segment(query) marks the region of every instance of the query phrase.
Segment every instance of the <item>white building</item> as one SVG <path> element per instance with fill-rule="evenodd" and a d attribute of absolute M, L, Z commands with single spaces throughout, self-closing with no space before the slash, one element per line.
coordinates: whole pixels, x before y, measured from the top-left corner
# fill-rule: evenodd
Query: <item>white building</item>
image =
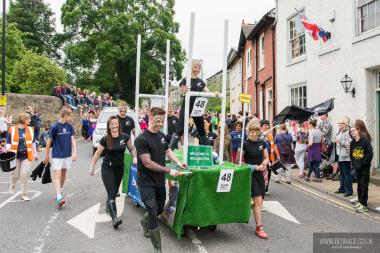
<path fill-rule="evenodd" d="M 238 53 L 236 49 L 232 48 L 231 48 L 229 53 L 228 56 L 228 84 L 230 91 L 230 110 L 231 114 L 238 114 L 238 112 L 242 110 L 242 105 L 240 101 L 239 103 L 239 96 L 241 92 L 242 94 L 242 60 Z"/>
<path fill-rule="evenodd" d="M 284 0 L 277 0 L 278 13 L 277 20 L 277 82 L 278 94 L 277 111 L 281 111 L 286 106 L 292 104 L 310 107 L 331 98 L 335 98 L 335 109 L 329 114 L 336 132 L 338 120 L 344 116 L 349 116 L 352 124 L 355 119 L 362 119 L 366 124 L 373 138 L 374 156 L 374 166 L 379 164 L 380 97 L 380 0 L 294 0 L 290 1 Z M 303 12 L 310 19 L 331 33 L 331 39 L 324 43 L 320 40 L 315 41 L 306 33 L 297 15 L 295 8 Z M 354 98 L 351 93 L 345 93 L 342 88 L 341 81 L 345 74 L 352 78 L 352 86 L 357 91 Z"/>

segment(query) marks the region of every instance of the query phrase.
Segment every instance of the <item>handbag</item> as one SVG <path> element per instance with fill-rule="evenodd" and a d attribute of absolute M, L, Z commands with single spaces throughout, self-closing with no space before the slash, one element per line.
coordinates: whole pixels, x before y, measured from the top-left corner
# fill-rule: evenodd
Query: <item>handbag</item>
<path fill-rule="evenodd" d="M 282 134 L 280 134 L 281 138 L 285 141 L 286 145 L 284 146 L 282 145 L 279 151 L 281 154 L 286 155 L 294 155 L 294 151 L 291 145 L 287 140 Z"/>

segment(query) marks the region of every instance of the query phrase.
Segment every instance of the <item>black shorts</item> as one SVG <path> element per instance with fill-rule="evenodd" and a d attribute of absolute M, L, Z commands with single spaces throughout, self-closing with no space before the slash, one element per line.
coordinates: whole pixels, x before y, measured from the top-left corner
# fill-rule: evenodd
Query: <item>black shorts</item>
<path fill-rule="evenodd" d="M 256 171 L 255 170 L 252 174 L 251 191 L 251 197 L 257 197 L 262 196 L 263 199 L 265 195 L 265 181 L 262 172 Z"/>
<path fill-rule="evenodd" d="M 166 198 L 166 190 L 165 186 L 163 187 L 154 187 L 148 186 L 150 187 L 141 186 L 143 187 L 139 187 L 140 195 L 141 195 L 141 199 L 145 205 L 149 204 L 154 199 L 157 203 L 158 212 L 157 215 L 159 215 L 163 210 Z"/>

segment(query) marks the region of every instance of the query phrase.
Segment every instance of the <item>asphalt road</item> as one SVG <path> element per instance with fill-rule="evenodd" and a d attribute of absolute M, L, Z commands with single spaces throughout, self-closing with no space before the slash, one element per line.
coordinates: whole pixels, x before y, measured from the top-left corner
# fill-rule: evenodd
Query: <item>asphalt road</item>
<path fill-rule="evenodd" d="M 78 142 L 78 160 L 69 172 L 68 181 L 63 191 L 69 202 L 62 210 L 56 210 L 52 184 L 42 185 L 39 179 L 29 184 L 30 197 L 35 197 L 29 202 L 22 202 L 18 193 L 11 195 L 7 193 L 9 185 L 9 175 L 5 173 L 0 173 L 0 253 L 32 252 L 36 253 L 43 252 L 149 252 L 153 251 L 150 241 L 143 237 L 139 221 L 144 209 L 135 207 L 129 199 L 125 199 L 125 205 L 121 217 L 123 223 L 118 230 L 114 230 L 110 221 L 96 223 L 94 238 L 90 238 L 67 222 L 100 202 L 99 213 L 104 213 L 104 207 L 106 195 L 99 173 L 90 178 L 87 173 L 92 153 L 91 143 Z M 166 225 L 161 225 L 162 247 L 164 252 L 265 252 L 312 252 L 313 233 L 320 232 L 375 232 L 380 233 L 380 216 L 374 213 L 362 214 L 356 214 L 350 206 L 326 195 L 320 194 L 295 184 L 289 185 L 271 183 L 270 189 L 271 195 L 266 198 L 269 207 L 263 213 L 263 218 L 265 229 L 269 235 L 269 240 L 261 240 L 254 235 L 255 228 L 253 220 L 248 224 L 237 224 L 219 225 L 216 231 L 190 229 L 187 235 L 182 240 L 178 240 L 173 232 Z M 271 204 L 279 205 L 279 202 L 294 218 L 298 223 L 290 221 L 269 212 Z"/>

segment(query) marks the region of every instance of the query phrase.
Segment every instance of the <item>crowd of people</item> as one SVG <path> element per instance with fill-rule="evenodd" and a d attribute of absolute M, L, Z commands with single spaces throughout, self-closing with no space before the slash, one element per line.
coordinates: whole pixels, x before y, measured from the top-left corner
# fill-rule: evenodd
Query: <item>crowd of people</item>
<path fill-rule="evenodd" d="M 94 108 L 101 108 L 111 106 L 111 107 L 116 105 L 114 101 L 112 96 L 108 93 L 104 93 L 98 94 L 96 92 L 92 92 L 88 90 L 83 90 L 77 87 L 67 83 L 63 85 L 58 84 L 52 88 L 51 95 L 58 97 L 62 99 L 62 104 L 70 107 L 74 110 L 82 109 L 87 107 Z"/>
<path fill-rule="evenodd" d="M 353 180 L 358 182 L 357 189 L 358 197 L 352 200 L 358 213 L 367 212 L 368 190 L 371 163 L 373 155 L 370 136 L 363 121 L 355 120 L 351 125 L 348 116 L 339 121 L 336 137 L 332 136 L 333 128 L 326 114 L 305 122 L 289 122 L 273 128 L 267 119 L 258 119 L 257 115 L 243 115 L 242 111 L 238 115 L 226 113 L 225 122 L 221 122 L 221 115 L 215 112 L 206 112 L 203 116 L 191 117 L 189 123 L 189 134 L 195 144 L 211 146 L 216 158 L 228 162 L 246 164 L 252 171 L 251 193 L 253 214 L 256 225 L 255 233 L 259 238 L 267 239 L 268 235 L 264 230 L 261 212 L 265 195 L 269 194 L 269 183 L 272 175 L 275 182 L 291 183 L 291 169 L 296 166 L 299 170 L 299 177 L 321 183 L 323 178 L 331 180 L 340 179 L 340 186 L 335 193 L 348 197 L 353 195 Z M 106 210 L 111 217 L 113 228 L 117 229 L 123 222 L 117 216 L 117 209 L 115 201 L 124 171 L 124 151 L 128 149 L 138 167 L 137 183 L 146 211 L 141 220 L 144 236 L 149 238 L 155 250 L 161 253 L 161 237 L 156 217 L 163 212 L 166 196 L 165 172 L 175 177 L 185 173 L 165 167 L 167 158 L 183 169 L 186 165 L 178 160 L 173 150 L 181 148 L 180 141 L 184 133 L 184 101 L 177 113 L 170 107 L 167 113 L 162 108 L 154 107 L 139 113 L 139 123 L 126 115 L 128 105 L 121 101 L 118 106 L 118 115 L 110 117 L 107 122 L 106 135 L 102 138 L 90 164 L 89 175 L 93 177 L 96 164 L 101 154 L 105 154 L 101 168 L 101 177 L 107 193 Z M 57 208 L 61 208 L 67 203 L 62 191 L 69 170 L 77 157 L 77 152 L 74 129 L 71 124 L 73 111 L 84 105 L 91 108 L 81 111 L 82 123 L 82 135 L 86 141 L 91 138 L 97 113 L 92 107 L 114 105 L 111 96 L 99 99 L 95 95 L 66 84 L 54 88 L 54 95 L 61 97 L 70 108 L 64 107 L 57 122 L 40 134 L 41 120 L 43 116 L 30 105 L 25 112 L 18 115 L 16 124 L 11 127 L 12 117 L 6 114 L 5 108 L 0 108 L 0 125 L 1 143 L 0 152 L 14 152 L 16 159 L 16 168 L 11 174 L 10 193 L 14 193 L 17 180 L 21 182 L 22 193 L 21 198 L 26 201 L 30 200 L 27 191 L 28 177 L 32 161 L 37 159 L 37 147 L 40 139 L 46 146 L 43 164 L 51 164 Z M 194 60 L 190 88 L 186 86 L 185 78 L 179 85 L 183 94 L 190 91 L 208 92 L 206 85 L 199 77 L 201 63 Z M 169 132 L 165 135 L 160 131 L 164 124 L 166 114 Z M 219 157 L 219 149 L 222 137 L 224 141 L 224 157 Z M 143 131 L 137 137 L 135 129 L 137 122 Z M 190 99 L 190 111 L 194 105 L 195 99 Z M 131 141 L 132 133 L 135 137 L 134 146 Z M 169 181 L 169 189 L 175 186 Z M 224 127 L 224 135 L 221 134 Z"/>

